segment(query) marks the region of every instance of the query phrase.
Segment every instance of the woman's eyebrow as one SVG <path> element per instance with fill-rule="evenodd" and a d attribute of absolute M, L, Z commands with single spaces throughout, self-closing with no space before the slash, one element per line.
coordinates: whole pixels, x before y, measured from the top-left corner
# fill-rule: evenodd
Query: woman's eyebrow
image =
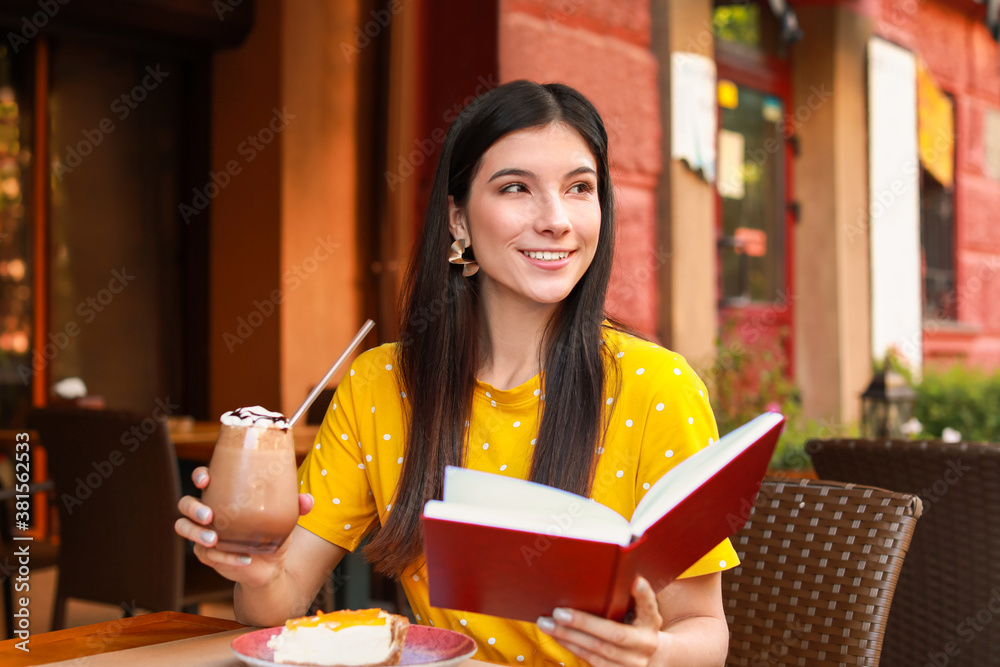
<path fill-rule="evenodd" d="M 537 178 L 533 172 L 518 168 L 505 168 L 496 172 L 488 179 L 487 184 L 498 178 L 506 176 L 515 176 L 525 178 Z"/>
<path fill-rule="evenodd" d="M 506 176 L 515 176 L 523 178 L 529 178 L 533 179 L 538 177 L 533 172 L 518 168 L 506 168 L 497 171 L 488 179 L 487 183 L 491 182 L 496 179 Z M 591 166 L 581 166 L 565 174 L 567 178 L 583 174 L 591 174 L 596 176 L 596 172 Z"/>

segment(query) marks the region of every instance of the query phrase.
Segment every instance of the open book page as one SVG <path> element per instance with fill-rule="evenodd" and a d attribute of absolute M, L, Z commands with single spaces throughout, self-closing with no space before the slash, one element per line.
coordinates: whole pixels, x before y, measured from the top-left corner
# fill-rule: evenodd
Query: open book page
<path fill-rule="evenodd" d="M 446 468 L 443 501 L 429 501 L 425 507 L 425 516 L 541 533 L 628 545 L 631 534 L 627 520 L 613 510 L 594 501 L 572 493 L 540 484 L 511 477 L 450 466 Z"/>
<path fill-rule="evenodd" d="M 783 419 L 782 415 L 775 413 L 765 413 L 729 433 L 717 442 L 695 453 L 677 465 L 655 483 L 637 505 L 631 520 L 631 534 L 637 537 L 643 534 L 650 526 L 676 506 L 681 501 L 718 472 L 742 452 L 755 443 Z"/>
<path fill-rule="evenodd" d="M 556 513 L 548 514 L 531 511 L 520 511 L 503 508 L 468 505 L 432 500 L 425 503 L 424 516 L 429 519 L 441 519 L 455 522 L 487 526 L 528 532 L 555 537 L 567 537 L 627 546 L 631 540 L 631 532 L 627 523 L 619 517 L 619 522 L 612 523 L 585 517 L 573 517 L 569 515 Z"/>

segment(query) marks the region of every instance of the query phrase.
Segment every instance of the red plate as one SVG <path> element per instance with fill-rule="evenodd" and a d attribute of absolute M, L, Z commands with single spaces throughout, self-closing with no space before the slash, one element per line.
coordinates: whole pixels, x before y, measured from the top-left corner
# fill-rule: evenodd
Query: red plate
<path fill-rule="evenodd" d="M 477 650 L 475 642 L 469 637 L 458 632 L 426 626 L 410 625 L 399 665 L 419 665 L 423 667 L 449 667 L 457 665 L 473 656 Z M 246 633 L 234 639 L 231 646 L 235 655 L 246 664 L 256 667 L 286 667 L 285 664 L 273 662 L 273 650 L 267 646 L 268 640 L 282 631 L 282 626 Z"/>

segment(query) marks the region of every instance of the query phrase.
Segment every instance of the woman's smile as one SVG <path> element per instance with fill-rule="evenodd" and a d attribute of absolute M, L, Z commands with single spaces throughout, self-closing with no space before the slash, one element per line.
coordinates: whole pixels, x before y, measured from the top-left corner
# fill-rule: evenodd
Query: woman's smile
<path fill-rule="evenodd" d="M 558 121 L 550 125 L 513 132 L 497 141 L 484 153 L 464 206 L 452 205 L 452 233 L 454 238 L 467 238 L 480 268 L 479 280 L 484 306 L 495 317 L 518 316 L 507 309 L 539 305 L 554 306 L 566 298 L 584 275 L 595 255 L 601 226 L 601 212 L 597 189 L 596 161 L 588 145 L 576 130 Z"/>

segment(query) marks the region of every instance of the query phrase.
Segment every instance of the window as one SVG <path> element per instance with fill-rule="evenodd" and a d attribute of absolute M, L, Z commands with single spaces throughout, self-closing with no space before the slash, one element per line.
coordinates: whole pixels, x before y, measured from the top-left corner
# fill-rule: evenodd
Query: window
<path fill-rule="evenodd" d="M 954 101 L 951 95 L 940 88 L 930 71 L 922 62 L 917 62 L 917 109 L 920 174 L 920 227 L 923 285 L 923 317 L 925 321 L 957 320 L 954 227 L 955 135 Z"/>
<path fill-rule="evenodd" d="M 770 8 L 755 0 L 744 0 L 740 2 L 728 2 L 716 0 L 713 11 L 712 28 L 716 40 L 732 50 L 741 51 L 748 55 L 755 54 L 783 58 L 788 56 L 788 46 L 782 35 L 782 25 L 774 17 Z"/>
<path fill-rule="evenodd" d="M 178 61 L 154 54 L 131 52 L 93 42 L 52 41 L 49 101 L 50 119 L 49 161 L 52 171 L 49 222 L 49 329 L 55 335 L 65 334 L 53 354 L 46 354 L 50 383 L 77 376 L 109 406 L 147 412 L 154 408 L 156 399 L 177 401 L 182 393 L 173 371 L 183 366 L 178 343 L 181 338 L 181 288 L 178 257 L 178 225 L 180 142 L 179 119 L 185 72 Z"/>
<path fill-rule="evenodd" d="M 720 98 L 719 170 L 717 187 L 720 196 L 721 216 L 720 250 L 722 299 L 724 303 L 778 300 L 785 289 L 785 147 L 782 133 L 784 108 L 778 97 L 749 87 L 726 81 L 722 85 L 731 87 L 727 100 Z"/>
<path fill-rule="evenodd" d="M 143 33 L 135 30 L 117 40 L 80 31 L 34 38 L 16 50 L 0 45 L 0 390 L 0 428 L 20 427 L 30 406 L 48 400 L 57 381 L 80 377 L 91 396 L 100 396 L 108 407 L 150 412 L 161 400 L 178 412 L 204 417 L 207 410 L 207 223 L 184 225 L 177 208 L 182 198 L 208 174 L 208 85 L 205 49 L 180 49 L 144 42 Z M 36 104 L 44 117 L 36 118 Z"/>
<path fill-rule="evenodd" d="M 920 218 L 924 293 L 924 320 L 957 320 L 957 306 L 955 278 L 954 215 L 954 190 L 944 186 L 925 169 L 921 168 Z"/>
<path fill-rule="evenodd" d="M 31 106 L 33 98 L 32 60 L 23 53 L 16 54 L 6 46 L 0 46 L 0 425 L 9 425 L 24 415 L 30 404 L 30 389 L 22 369 L 30 366 L 34 318 L 33 280 L 31 255 L 33 248 L 30 216 L 33 160 L 32 143 L 33 116 Z"/>
<path fill-rule="evenodd" d="M 718 80 L 717 205 L 716 209 L 718 292 L 720 338 L 726 345 L 737 340 L 751 355 L 746 377 L 759 377 L 776 370 L 786 380 L 794 375 L 793 305 L 794 277 L 791 271 L 795 212 L 790 163 L 794 156 L 793 126 L 787 116 L 792 84 L 787 42 L 795 37 L 795 15 L 786 7 L 779 17 L 777 4 L 753 1 L 723 2 L 716 1 L 713 18 L 714 41 Z"/>

